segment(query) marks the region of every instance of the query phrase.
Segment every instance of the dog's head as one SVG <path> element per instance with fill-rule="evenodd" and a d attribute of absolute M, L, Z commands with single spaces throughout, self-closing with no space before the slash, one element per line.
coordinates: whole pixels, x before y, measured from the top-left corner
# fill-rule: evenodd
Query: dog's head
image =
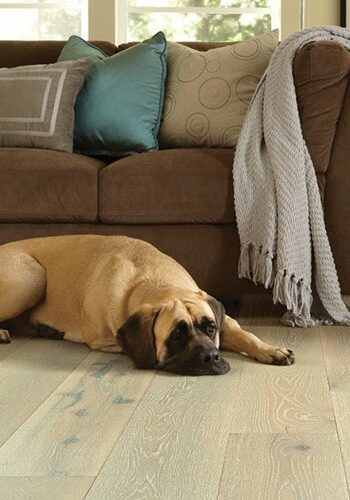
<path fill-rule="evenodd" d="M 219 334 L 224 322 L 225 313 L 223 305 L 203 292 L 188 294 L 179 298 L 172 298 L 155 306 L 145 305 L 129 317 L 122 327 L 117 331 L 117 340 L 123 349 L 132 359 L 136 367 L 142 369 L 155 369 L 190 375 L 206 375 L 223 374 L 230 370 L 230 365 L 222 358 L 219 352 Z"/>

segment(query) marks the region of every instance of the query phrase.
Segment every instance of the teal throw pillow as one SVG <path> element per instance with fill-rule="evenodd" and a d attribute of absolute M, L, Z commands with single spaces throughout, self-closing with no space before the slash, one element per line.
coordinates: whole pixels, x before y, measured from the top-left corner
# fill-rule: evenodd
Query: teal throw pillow
<path fill-rule="evenodd" d="M 100 50 L 77 36 L 70 37 L 60 55 L 58 61 L 65 61 L 89 56 L 93 63 L 85 80 L 84 85 L 77 98 L 75 108 L 74 151 L 85 154 L 120 157 L 158 149 L 157 137 L 159 130 L 163 107 L 166 72 L 166 53 L 167 43 L 163 33 L 159 32 L 151 38 L 113 55 L 109 58 Z"/>

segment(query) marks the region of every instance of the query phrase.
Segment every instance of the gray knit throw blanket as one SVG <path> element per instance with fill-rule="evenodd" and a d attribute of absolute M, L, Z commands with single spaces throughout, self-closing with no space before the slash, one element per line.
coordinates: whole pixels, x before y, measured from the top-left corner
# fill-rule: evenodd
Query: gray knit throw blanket
<path fill-rule="evenodd" d="M 350 326 L 350 314 L 342 299 L 337 273 L 325 227 L 322 204 L 312 161 L 302 135 L 293 76 L 293 61 L 297 51 L 307 43 L 322 40 L 336 41 L 350 50 L 350 31 L 334 26 L 309 29 L 295 33 L 279 45 L 273 55 L 269 65 L 256 90 L 245 119 L 237 146 L 233 169 L 236 217 L 241 245 L 238 276 L 252 279 L 255 284 L 260 283 L 273 288 L 273 301 L 285 305 L 288 311 L 282 319 L 285 324 L 304 327 L 334 322 Z M 315 317 L 312 307 L 312 253 L 315 261 L 314 275 L 317 293 L 327 314 L 325 318 Z"/>

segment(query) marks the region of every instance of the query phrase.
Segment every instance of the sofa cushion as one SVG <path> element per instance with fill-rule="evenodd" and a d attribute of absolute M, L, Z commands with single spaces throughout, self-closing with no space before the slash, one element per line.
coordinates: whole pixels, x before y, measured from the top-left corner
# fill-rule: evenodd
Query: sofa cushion
<path fill-rule="evenodd" d="M 234 149 L 174 149 L 142 154 L 122 159 L 112 163 L 101 170 L 99 184 L 99 217 L 102 222 L 113 224 L 166 224 L 191 223 L 229 224 L 235 222 L 233 192 L 232 172 Z M 325 185 L 325 175 L 318 172 L 317 177 L 322 199 Z"/>
<path fill-rule="evenodd" d="M 25 40 L 19 41 L 11 41 L 0 40 L 0 67 L 13 67 L 26 65 L 56 63 L 56 62 L 66 42 L 57 40 L 53 41 L 44 40 L 36 41 L 29 41 Z M 113 55 L 117 50 L 116 46 L 110 42 L 102 41 L 92 41 L 91 43 L 102 51 L 108 56 Z"/>
<path fill-rule="evenodd" d="M 107 166 L 100 172 L 99 193 L 99 209 L 100 221 L 108 223 L 151 223 L 155 224 L 168 223 L 232 223 L 234 219 L 232 177 L 233 149 L 172 149 L 138 155 L 122 159 Z"/>
<path fill-rule="evenodd" d="M 0 183 L 1 187 L 0 206 L 0 222 L 94 222 L 97 218 L 97 186 L 99 169 L 105 164 L 101 161 L 91 158 L 74 154 L 39 149 L 19 148 L 0 148 Z"/>

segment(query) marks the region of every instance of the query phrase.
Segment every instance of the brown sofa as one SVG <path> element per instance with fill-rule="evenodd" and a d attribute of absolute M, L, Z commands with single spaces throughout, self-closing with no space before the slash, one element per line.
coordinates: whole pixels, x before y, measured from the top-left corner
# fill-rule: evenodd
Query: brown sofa
<path fill-rule="evenodd" d="M 120 234 L 141 238 L 150 242 L 182 263 L 197 281 L 200 286 L 226 303 L 233 301 L 242 293 L 254 289 L 251 283 L 237 278 L 239 243 L 234 214 L 232 180 L 232 165 L 234 154 L 233 149 L 176 149 L 142 154 L 112 162 L 80 155 L 35 149 L 0 148 L 0 244 L 14 240 L 41 236 L 86 233 L 111 235 Z M 313 159 L 325 208 L 326 223 L 344 294 L 350 292 L 350 197 L 348 192 L 350 188 L 350 53 L 333 42 L 312 43 L 301 50 L 295 59 L 294 68 L 301 119 L 305 138 Z M 0 67 L 56 62 L 64 42 L 13 42 L 1 41 L 0 46 Z M 129 45 L 117 47 L 107 42 L 92 42 L 109 55 L 124 49 Z M 199 50 L 206 50 L 215 44 L 187 44 Z"/>

